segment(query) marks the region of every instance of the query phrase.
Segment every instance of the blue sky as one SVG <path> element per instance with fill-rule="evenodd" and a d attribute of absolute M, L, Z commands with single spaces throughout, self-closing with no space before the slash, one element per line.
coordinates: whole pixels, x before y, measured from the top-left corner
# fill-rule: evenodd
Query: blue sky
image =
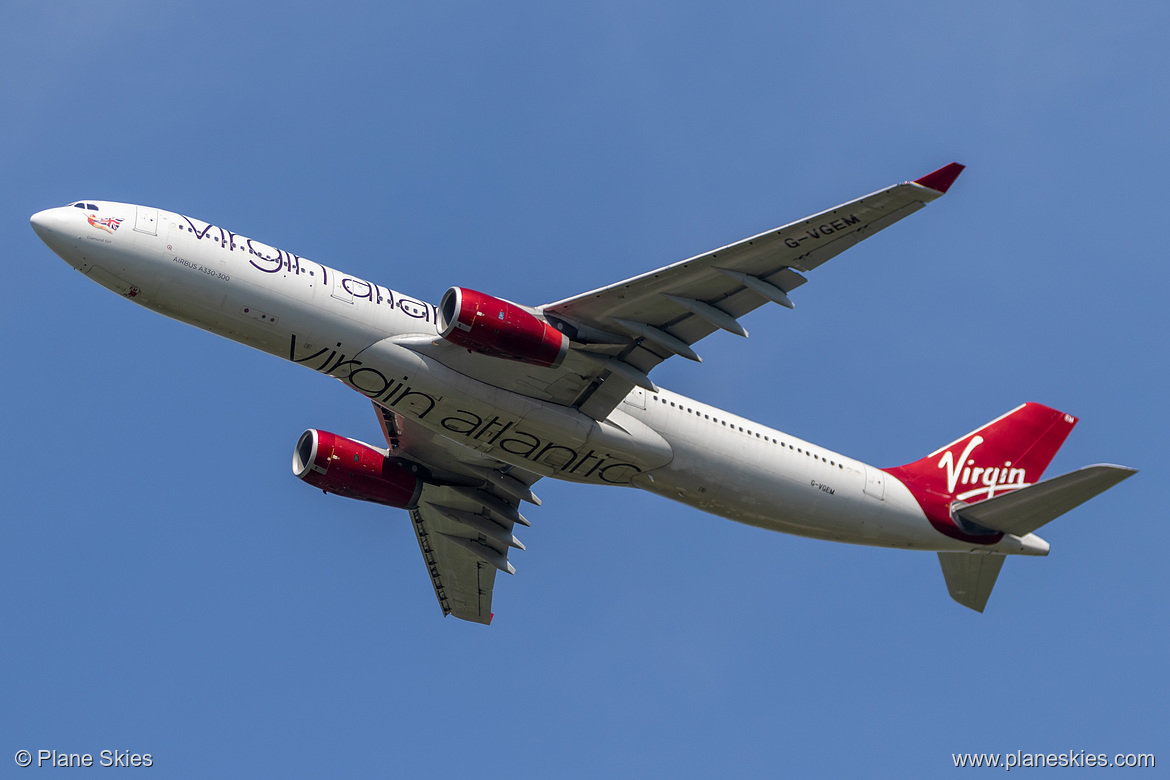
<path fill-rule="evenodd" d="M 5 460 L 0 538 L 0 767 L 18 750 L 151 752 L 156 777 L 364 775 L 625 777 L 942 776 L 955 752 L 1152 752 L 1167 762 L 1166 472 L 1166 199 L 1167 11 L 1163 3 L 808 3 L 474 3 L 14 3 L 0 32 L 1 214 L 8 243 L 3 307 Z M 307 426 L 375 440 L 379 429 L 367 402 L 334 381 L 140 309 L 93 284 L 52 255 L 27 226 L 30 213 L 85 197 L 147 203 L 211 221 L 434 302 L 453 284 L 532 304 L 552 301 L 702 252 L 958 160 L 969 166 L 947 197 L 812 273 L 792 312 L 773 306 L 748 316 L 749 340 L 718 333 L 703 344 L 704 365 L 670 361 L 653 373 L 658 383 L 880 466 L 911 461 L 1026 400 L 1049 404 L 1082 418 L 1049 473 L 1097 462 L 1125 463 L 1143 473 L 1046 528 L 1050 558 L 1009 560 L 983 616 L 950 601 L 934 555 L 834 545 L 751 529 L 634 491 L 542 482 L 514 577 L 498 579 L 493 627 L 442 619 L 405 514 L 320 494 L 291 476 L 291 448 Z"/>

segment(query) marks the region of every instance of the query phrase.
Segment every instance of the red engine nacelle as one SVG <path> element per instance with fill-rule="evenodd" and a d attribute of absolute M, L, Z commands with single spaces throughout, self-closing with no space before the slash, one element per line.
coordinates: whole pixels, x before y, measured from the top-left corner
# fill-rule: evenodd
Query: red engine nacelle
<path fill-rule="evenodd" d="M 294 474 L 304 481 L 326 492 L 400 508 L 411 508 L 417 504 L 423 483 L 409 468 L 385 456 L 373 447 L 329 432 L 310 429 L 303 433 L 295 448 L 292 463 Z"/>
<path fill-rule="evenodd" d="M 557 367 L 564 359 L 569 347 L 569 339 L 553 327 L 520 306 L 467 288 L 451 287 L 443 296 L 439 310 L 440 334 L 449 341 L 474 352 L 546 367 Z"/>

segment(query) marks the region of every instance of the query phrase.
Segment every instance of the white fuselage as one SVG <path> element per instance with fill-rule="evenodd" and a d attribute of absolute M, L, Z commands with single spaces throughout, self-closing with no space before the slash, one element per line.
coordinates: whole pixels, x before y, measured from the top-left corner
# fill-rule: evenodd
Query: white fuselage
<path fill-rule="evenodd" d="M 184 215 L 151 208 L 90 200 L 102 220 L 122 220 L 117 226 L 94 224 L 87 209 L 64 207 L 41 212 L 32 218 L 37 233 L 61 257 L 94 280 L 145 307 L 337 378 L 372 400 L 453 441 L 543 476 L 594 484 L 631 485 L 733 520 L 791 534 L 859 544 L 943 551 L 1026 552 L 1014 536 L 981 548 L 943 535 L 932 527 L 908 489 L 893 476 L 866 464 L 672 392 L 636 389 L 601 423 L 571 408 L 527 397 L 469 377 L 443 363 L 435 306 Z M 498 363 L 507 372 L 507 361 L 483 356 Z"/>

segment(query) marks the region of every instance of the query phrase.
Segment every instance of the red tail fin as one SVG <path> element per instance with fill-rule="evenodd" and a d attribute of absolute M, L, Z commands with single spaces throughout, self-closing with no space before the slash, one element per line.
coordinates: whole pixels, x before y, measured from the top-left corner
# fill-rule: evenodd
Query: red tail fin
<path fill-rule="evenodd" d="M 972 533 L 958 525 L 951 516 L 950 507 L 954 501 L 975 502 L 1037 482 L 1077 422 L 1075 417 L 1037 403 L 1026 403 L 1008 413 L 922 459 L 899 467 L 884 469 L 908 487 L 936 529 L 952 537 L 978 543 L 994 543 L 1002 534 L 992 536 Z"/>

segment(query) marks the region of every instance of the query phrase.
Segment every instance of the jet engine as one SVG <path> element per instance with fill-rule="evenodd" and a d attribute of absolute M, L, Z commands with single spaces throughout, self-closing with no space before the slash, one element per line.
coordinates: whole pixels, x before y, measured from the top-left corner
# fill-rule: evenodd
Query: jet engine
<path fill-rule="evenodd" d="M 569 347 L 569 339 L 555 328 L 520 306 L 471 289 L 452 287 L 443 296 L 439 309 L 439 324 L 442 337 L 454 344 L 481 354 L 547 367 L 555 368 L 563 361 Z"/>
<path fill-rule="evenodd" d="M 294 475 L 325 492 L 400 508 L 410 508 L 416 505 L 424 483 L 408 466 L 388 457 L 372 446 L 328 432 L 310 429 L 302 434 L 295 448 L 292 463 Z"/>

